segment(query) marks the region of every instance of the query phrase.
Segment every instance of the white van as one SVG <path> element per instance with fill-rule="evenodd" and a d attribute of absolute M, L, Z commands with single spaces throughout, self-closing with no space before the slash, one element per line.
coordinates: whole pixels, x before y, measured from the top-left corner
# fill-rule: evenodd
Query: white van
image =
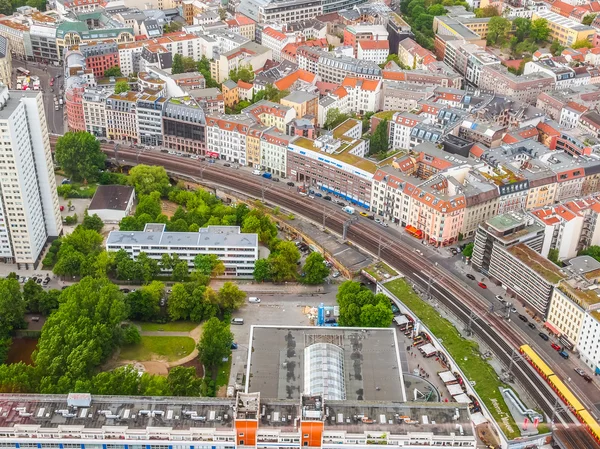
<path fill-rule="evenodd" d="M 250 303 L 259 303 L 261 302 L 260 298 L 256 297 L 249 297 L 248 300 Z"/>
<path fill-rule="evenodd" d="M 256 169 L 251 172 L 255 175 L 259 175 L 259 176 L 261 175 L 261 171 Z"/>
<path fill-rule="evenodd" d="M 236 325 L 243 325 L 244 323 L 244 319 L 242 318 L 234 318 L 231 320 L 231 324 Z"/>

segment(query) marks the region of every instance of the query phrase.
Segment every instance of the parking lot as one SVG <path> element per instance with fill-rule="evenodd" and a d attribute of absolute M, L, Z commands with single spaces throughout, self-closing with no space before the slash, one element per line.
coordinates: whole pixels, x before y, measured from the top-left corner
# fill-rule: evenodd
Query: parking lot
<path fill-rule="evenodd" d="M 328 293 L 311 296 L 312 295 L 261 295 L 259 304 L 246 303 L 246 305 L 234 313 L 233 318 L 244 318 L 244 325 L 232 325 L 231 330 L 234 335 L 234 341 L 238 343 L 238 349 L 233 351 L 232 367 L 230 373 L 230 385 L 235 384 L 236 374 L 245 371 L 248 352 L 250 329 L 251 325 L 276 325 L 299 326 L 310 326 L 311 322 L 304 312 L 305 307 L 316 307 L 322 302 L 327 306 L 334 306 L 336 302 L 335 297 L 338 289 L 332 289 Z"/>

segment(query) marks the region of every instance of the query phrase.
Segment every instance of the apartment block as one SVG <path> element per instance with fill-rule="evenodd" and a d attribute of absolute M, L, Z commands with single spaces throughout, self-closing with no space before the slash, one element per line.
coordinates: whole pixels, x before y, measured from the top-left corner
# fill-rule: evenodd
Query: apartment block
<path fill-rule="evenodd" d="M 263 132 L 260 138 L 260 158 L 262 169 L 276 176 L 286 177 L 287 173 L 287 155 L 289 145 L 295 140 L 295 136 L 290 136 L 285 134 L 274 128 L 272 128 Z"/>
<path fill-rule="evenodd" d="M 86 88 L 83 94 L 82 103 L 85 126 L 85 130 L 90 133 L 99 138 L 107 138 L 106 100 L 110 96 L 113 92 L 102 88 Z"/>
<path fill-rule="evenodd" d="M 412 69 L 422 69 L 429 64 L 437 60 L 436 56 L 431 52 L 420 45 L 410 38 L 408 38 L 401 41 L 398 48 L 398 59 L 405 65 Z"/>
<path fill-rule="evenodd" d="M 541 18 L 547 20 L 550 31 L 550 40 L 557 40 L 564 46 L 568 47 L 578 41 L 583 40 L 591 41 L 592 38 L 596 32 L 594 28 L 589 26 L 583 25 L 571 19 L 562 16 L 553 12 L 545 10 L 533 12 L 532 21 Z"/>
<path fill-rule="evenodd" d="M 358 59 L 371 61 L 380 64 L 385 63 L 389 54 L 389 50 L 390 48 L 388 40 L 359 40 L 357 47 L 357 57 Z"/>
<path fill-rule="evenodd" d="M 137 111 L 137 93 L 132 91 L 116 94 L 112 94 L 106 100 L 106 110 L 107 132 L 108 138 L 112 140 L 117 140 L 135 143 L 139 142 L 139 135 Z"/>
<path fill-rule="evenodd" d="M 505 67 L 497 65 L 487 65 L 482 68 L 479 87 L 499 95 L 507 96 L 525 103 L 531 104 L 535 103 L 539 94 L 554 89 L 554 78 L 544 73 L 533 73 L 529 75 L 523 75 L 517 76 L 509 72 Z"/>
<path fill-rule="evenodd" d="M 343 45 L 352 46 L 355 58 L 358 54 L 358 43 L 361 41 L 387 41 L 389 34 L 384 25 L 358 24 L 356 25 L 352 25 L 345 27 L 344 34 Z"/>
<path fill-rule="evenodd" d="M 348 201 L 352 204 L 369 209 L 371 199 L 371 184 L 373 175 L 377 169 L 377 165 L 363 157 L 368 151 L 368 142 L 358 138 L 361 134 L 361 121 L 349 119 L 333 130 L 331 134 L 326 134 L 314 140 L 303 137 L 299 137 L 289 144 L 287 158 L 287 177 L 293 181 L 307 188 L 319 189 L 328 194 L 337 196 Z"/>
<path fill-rule="evenodd" d="M 206 153 L 209 157 L 218 158 L 243 165 L 247 165 L 246 158 L 246 136 L 250 127 L 255 123 L 253 120 L 243 115 L 223 115 L 215 117 L 209 116 L 206 120 Z"/>
<path fill-rule="evenodd" d="M 144 92 L 137 97 L 136 109 L 138 121 L 139 142 L 144 145 L 158 146 L 162 145 L 163 138 L 162 129 L 162 112 L 167 101 L 166 97 L 150 93 Z"/>
<path fill-rule="evenodd" d="M 190 96 L 172 97 L 165 104 L 163 108 L 162 122 L 163 136 L 163 147 L 181 152 L 206 156 L 205 135 L 206 118 L 204 111 L 196 101 Z"/>
<path fill-rule="evenodd" d="M 473 267 L 481 271 L 502 284 L 508 295 L 526 304 L 542 317 L 546 317 L 554 288 L 565 276 L 554 263 L 539 254 L 542 249 L 544 228 L 530 215 L 515 213 L 509 213 L 496 216 L 481 224 L 476 234 L 472 262 Z"/>
<path fill-rule="evenodd" d="M 211 62 L 211 75 L 217 82 L 221 83 L 226 80 L 229 76 L 230 71 L 235 70 L 241 67 L 251 67 L 252 71 L 257 71 L 263 68 L 267 60 L 272 59 L 272 50 L 253 42 L 248 42 L 240 47 L 224 53 L 221 53 L 218 58 Z"/>
<path fill-rule="evenodd" d="M 254 264 L 258 258 L 258 235 L 251 233 L 241 233 L 240 228 L 236 226 L 209 226 L 201 229 L 197 232 L 167 232 L 164 224 L 148 223 L 143 231 L 111 231 L 106 242 L 106 250 L 114 252 L 124 249 L 134 260 L 143 252 L 147 254 L 149 258 L 160 261 L 163 254 L 177 253 L 182 261 L 187 262 L 189 267 L 193 269 L 195 256 L 207 254 L 216 255 L 225 267 L 224 276 L 251 277 L 254 269 Z"/>
<path fill-rule="evenodd" d="M 42 93 L 29 91 L 10 92 L 5 85 L 0 90 L 0 131 L 1 139 L 4 143 L 0 151 L 2 155 L 0 163 L 3 175 L 0 181 L 1 192 L 0 215 L 0 259 L 7 263 L 15 263 L 22 268 L 37 267 L 44 247 L 48 241 L 62 234 L 62 221 L 60 213 Z"/>
<path fill-rule="evenodd" d="M 261 45 L 272 50 L 273 58 L 276 61 L 282 61 L 282 51 L 285 46 L 292 43 L 296 40 L 294 36 L 289 36 L 271 27 L 267 27 L 262 30 Z"/>

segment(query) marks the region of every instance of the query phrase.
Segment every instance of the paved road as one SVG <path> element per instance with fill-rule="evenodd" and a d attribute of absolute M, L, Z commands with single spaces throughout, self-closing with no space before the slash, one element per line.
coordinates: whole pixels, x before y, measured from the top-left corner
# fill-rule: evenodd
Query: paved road
<path fill-rule="evenodd" d="M 13 89 L 16 89 L 16 67 L 22 67 L 30 71 L 32 75 L 37 75 L 40 79 L 40 83 L 43 94 L 43 100 L 45 108 L 48 129 L 49 133 L 56 134 L 62 134 L 66 131 L 65 127 L 64 110 L 62 106 L 56 112 L 54 108 L 54 95 L 61 96 L 60 86 L 64 83 L 64 78 L 62 77 L 63 69 L 62 67 L 47 66 L 42 64 L 22 61 L 13 58 Z M 56 82 L 52 88 L 49 85 L 50 80 L 53 76 Z M 52 93 L 51 89 L 55 90 Z"/>
<path fill-rule="evenodd" d="M 461 279 L 453 276 L 441 267 L 434 266 L 428 258 L 415 258 L 407 255 L 411 248 L 406 246 L 410 240 L 398 238 L 397 232 L 378 226 L 366 219 L 361 219 L 349 229 L 348 237 L 369 250 L 377 252 L 378 236 L 382 235 L 387 248 L 381 248 L 381 256 L 414 280 L 422 284 L 421 276 L 427 271 L 435 271 L 436 285 L 432 292 L 437 299 L 453 309 L 460 319 L 464 320 L 465 310 L 467 319 L 469 310 L 485 311 L 487 308 L 479 292 L 465 286 Z M 267 200 L 297 212 L 301 210 L 303 214 L 319 222 L 322 218 L 322 206 L 317 206 L 315 199 L 311 201 L 290 195 L 285 185 L 269 183 L 269 188 L 261 192 L 260 184 L 266 181 L 256 182 L 256 178 L 239 171 L 235 172 L 218 164 L 212 166 L 168 155 L 123 148 L 119 151 L 119 161 L 146 163 L 165 166 L 169 170 L 190 175 L 203 180 L 221 183 L 254 196 L 264 194 Z M 515 346 L 522 344 L 523 340 L 520 334 L 515 336 L 501 319 L 496 319 L 490 315 L 474 324 L 475 330 L 486 338 L 493 350 L 497 351 L 504 363 L 510 360 L 511 347 L 508 342 Z M 546 383 L 533 374 L 531 368 L 523 362 L 518 362 L 517 376 L 544 410 L 550 415 L 553 404 L 553 394 Z M 330 203 L 323 204 L 334 211 L 326 224 L 337 231 L 345 216 Z M 114 156 L 113 145 L 104 145 L 104 149 L 110 156 Z M 561 414 L 561 420 L 572 420 L 567 414 Z"/>

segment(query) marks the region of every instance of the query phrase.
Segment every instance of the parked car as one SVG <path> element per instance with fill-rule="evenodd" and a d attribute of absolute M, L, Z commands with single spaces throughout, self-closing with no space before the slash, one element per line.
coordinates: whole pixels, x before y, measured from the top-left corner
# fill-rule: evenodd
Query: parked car
<path fill-rule="evenodd" d="M 61 212 L 64 211 L 64 205 L 63 207 L 61 204 L 60 209 Z"/>
<path fill-rule="evenodd" d="M 382 223 L 382 220 L 380 218 L 376 217 L 374 219 L 375 223 L 380 224 Z"/>
<path fill-rule="evenodd" d="M 260 298 L 256 297 L 249 297 L 248 300 L 250 303 L 259 303 L 261 302 Z"/>
<path fill-rule="evenodd" d="M 279 178 L 275 177 L 271 179 L 273 180 L 271 181 L 278 182 L 281 180 Z"/>
<path fill-rule="evenodd" d="M 483 289 L 487 289 L 487 285 L 485 283 L 481 282 L 480 283 L 479 281 L 478 286 Z"/>
<path fill-rule="evenodd" d="M 513 307 L 510 309 L 512 313 L 517 313 L 517 309 L 514 307 Z"/>
<path fill-rule="evenodd" d="M 236 325 L 243 325 L 244 323 L 244 319 L 242 318 L 234 318 L 231 320 L 231 324 Z"/>
<path fill-rule="evenodd" d="M 231 347 L 232 350 L 238 349 L 238 344 L 236 342 L 232 342 Z"/>
<path fill-rule="evenodd" d="M 562 350 L 558 352 L 560 353 L 559 354 L 562 358 L 567 359 L 569 358 L 569 354 L 566 351 Z"/>
<path fill-rule="evenodd" d="M 375 216 L 373 215 L 369 215 L 366 217 L 370 220 L 374 220 L 375 218 Z"/>
<path fill-rule="evenodd" d="M 551 346 L 554 350 L 559 351 L 561 350 L 561 348 L 558 344 L 554 343 L 552 343 Z"/>
<path fill-rule="evenodd" d="M 521 314 L 518 315 L 518 316 L 520 320 L 524 322 L 525 323 L 529 322 L 528 321 L 528 318 L 525 316 Z"/>
<path fill-rule="evenodd" d="M 474 281 L 476 279 L 474 275 L 470 274 L 466 274 L 466 277 L 469 279 Z"/>
<path fill-rule="evenodd" d="M 536 328 L 535 324 L 533 322 L 529 322 L 528 324 L 528 328 L 529 327 L 533 330 L 537 329 Z"/>
<path fill-rule="evenodd" d="M 315 193 L 315 197 L 322 198 L 323 196 L 321 193 L 317 192 Z"/>
<path fill-rule="evenodd" d="M 504 302 L 504 300 L 502 296 L 500 295 L 496 295 L 495 297 L 498 301 L 503 302 Z"/>
<path fill-rule="evenodd" d="M 542 332 L 541 331 L 538 335 L 544 340 L 547 341 L 549 340 L 549 336 L 546 334 Z"/>
<path fill-rule="evenodd" d="M 580 368 L 576 368 L 574 369 L 577 373 L 578 374 L 583 377 L 585 374 L 585 372 Z"/>
<path fill-rule="evenodd" d="M 231 164 L 227 163 L 226 163 L 222 165 L 224 165 L 224 167 L 231 167 Z"/>
<path fill-rule="evenodd" d="M 291 182 L 287 182 L 287 185 L 293 187 L 295 186 L 295 183 L 290 181 Z"/>
<path fill-rule="evenodd" d="M 587 374 L 584 374 L 583 376 L 584 380 L 585 380 L 590 383 L 592 382 L 592 377 Z"/>
<path fill-rule="evenodd" d="M 363 211 L 360 211 L 359 214 L 364 217 L 368 217 L 369 215 L 369 214 Z"/>

